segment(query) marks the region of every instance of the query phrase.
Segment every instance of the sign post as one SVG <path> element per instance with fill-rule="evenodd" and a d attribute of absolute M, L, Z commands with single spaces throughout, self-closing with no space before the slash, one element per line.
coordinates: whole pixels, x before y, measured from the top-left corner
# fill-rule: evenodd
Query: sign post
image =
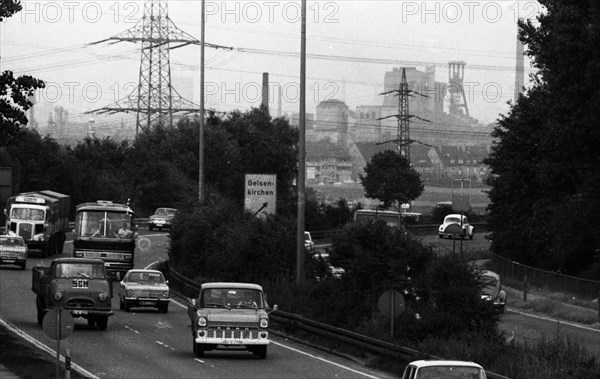
<path fill-rule="evenodd" d="M 50 338 L 56 340 L 56 378 L 60 378 L 60 341 L 67 338 L 72 334 L 74 327 L 74 320 L 69 312 L 63 312 L 62 308 L 53 308 L 48 311 L 44 317 L 42 323 L 44 334 Z"/>
<path fill-rule="evenodd" d="M 276 209 L 277 190 L 276 187 L 276 175 L 268 174 L 245 174 L 245 209 L 254 215 L 263 217 L 268 214 L 276 214 Z"/>
<path fill-rule="evenodd" d="M 399 291 L 395 290 L 387 290 L 379 297 L 378 302 L 378 307 L 381 313 L 385 316 L 391 318 L 391 336 L 394 337 L 394 318 L 404 313 L 406 307 L 404 297 Z"/>

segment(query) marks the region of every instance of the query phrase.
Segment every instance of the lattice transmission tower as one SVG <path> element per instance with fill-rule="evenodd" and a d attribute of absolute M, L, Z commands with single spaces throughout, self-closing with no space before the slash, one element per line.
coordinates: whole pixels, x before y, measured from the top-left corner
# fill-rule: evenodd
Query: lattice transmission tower
<path fill-rule="evenodd" d="M 200 111 L 200 106 L 182 97 L 171 85 L 170 50 L 192 44 L 200 45 L 200 41 L 178 28 L 171 20 L 168 15 L 167 0 L 147 0 L 144 4 L 144 13 L 142 18 L 134 27 L 107 39 L 92 43 L 92 45 L 108 41 L 119 42 L 141 42 L 141 59 L 138 86 L 132 93 L 109 106 L 88 112 L 98 114 L 111 114 L 119 112 L 136 112 L 136 136 L 140 130 L 147 130 L 153 125 L 164 125 L 173 126 L 173 113 L 196 113 Z M 212 44 L 205 43 L 207 47 L 232 49 Z"/>
<path fill-rule="evenodd" d="M 429 123 L 430 121 L 409 113 L 409 97 L 413 97 L 416 94 L 425 97 L 429 97 L 416 91 L 410 89 L 407 81 L 405 68 L 403 67 L 401 81 L 397 90 L 391 90 L 380 94 L 385 95 L 390 93 L 394 93 L 399 97 L 398 108 L 398 114 L 377 118 L 381 120 L 393 117 L 397 117 L 397 139 L 378 143 L 376 144 L 378 145 L 391 142 L 396 142 L 398 152 L 410 161 L 410 144 L 416 142 L 428 146 L 428 145 L 418 141 L 410 139 L 410 118 L 416 118 Z"/>

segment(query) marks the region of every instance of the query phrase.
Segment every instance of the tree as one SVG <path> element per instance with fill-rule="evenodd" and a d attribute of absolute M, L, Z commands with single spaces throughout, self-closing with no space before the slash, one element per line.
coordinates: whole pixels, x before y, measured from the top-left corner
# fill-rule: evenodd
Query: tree
<path fill-rule="evenodd" d="M 383 206 L 387 208 L 393 205 L 399 205 L 408 202 L 417 198 L 424 192 L 424 186 L 420 174 L 411 167 L 408 159 L 402 156 L 399 152 L 391 150 L 387 150 L 375 154 L 366 166 L 364 170 L 364 174 L 358 175 L 361 181 L 367 197 L 377 199 L 383 202 Z"/>
<path fill-rule="evenodd" d="M 35 90 L 44 87 L 44 82 L 27 75 L 15 78 L 12 71 L 4 71 L 0 76 L 0 144 L 6 146 L 13 142 L 20 127 L 27 124 L 28 121 L 25 112 L 34 104 L 28 99 L 34 95 Z M 0 1 L 0 22 L 18 12 L 22 9 L 20 1 Z"/>
<path fill-rule="evenodd" d="M 532 78 L 532 87 L 513 104 L 508 115 L 501 117 L 493 133 L 496 141 L 486 162 L 492 169 L 490 199 L 490 222 L 494 233 L 493 248 L 496 252 L 523 263 L 576 275 L 596 266 L 595 277 L 600 277 L 598 252 L 600 240 L 594 236 L 600 225 L 600 195 L 596 189 L 600 179 L 600 154 L 598 148 L 600 144 L 600 90 L 598 86 L 600 79 L 600 14 L 593 2 L 574 0 L 540 0 L 546 11 L 538 17 L 538 23 L 520 22 L 519 38 L 528 48 L 527 53 L 538 71 Z"/>

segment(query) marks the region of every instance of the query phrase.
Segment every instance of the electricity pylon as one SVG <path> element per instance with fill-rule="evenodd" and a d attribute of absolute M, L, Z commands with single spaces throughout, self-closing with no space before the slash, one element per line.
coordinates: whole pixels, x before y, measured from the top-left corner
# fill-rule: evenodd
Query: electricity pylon
<path fill-rule="evenodd" d="M 91 45 L 109 41 L 113 43 L 124 42 L 141 42 L 142 46 L 138 85 L 137 89 L 124 98 L 109 106 L 88 112 L 98 114 L 124 112 L 136 112 L 136 136 L 139 130 L 148 130 L 151 126 L 156 124 L 173 126 L 173 113 L 198 113 L 201 107 L 185 99 L 171 85 L 170 49 L 178 48 L 191 44 L 201 44 L 197 39 L 178 28 L 168 17 L 167 0 L 147 0 L 144 5 L 144 14 L 142 18 L 134 27 L 107 39 L 91 43 Z M 227 48 L 222 46 L 205 43 L 205 46 L 216 48 Z M 171 43 L 178 46 L 171 47 Z"/>
<path fill-rule="evenodd" d="M 398 122 L 397 127 L 397 139 L 377 143 L 377 145 L 392 142 L 396 142 L 398 151 L 401 155 L 407 158 L 410 163 L 410 144 L 414 142 L 422 144 L 426 146 L 431 146 L 418 141 L 410 139 L 410 118 L 416 118 L 427 122 L 431 121 L 409 114 L 409 97 L 413 97 L 416 94 L 425 97 L 429 97 L 412 90 L 410 90 L 406 79 L 405 67 L 403 68 L 401 81 L 398 89 L 385 92 L 379 95 L 385 95 L 390 93 L 394 93 L 399 97 L 398 114 L 378 118 L 378 120 L 388 119 L 386 118 L 396 117 Z"/>

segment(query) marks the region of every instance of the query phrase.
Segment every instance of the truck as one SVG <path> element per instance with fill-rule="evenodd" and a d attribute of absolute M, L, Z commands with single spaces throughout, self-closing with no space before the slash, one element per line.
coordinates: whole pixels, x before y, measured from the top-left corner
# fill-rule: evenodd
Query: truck
<path fill-rule="evenodd" d="M 6 232 L 22 236 L 30 250 L 40 250 L 43 257 L 55 254 L 62 254 L 69 224 L 70 196 L 49 190 L 20 193 L 7 199 L 4 212 L 6 219 Z"/>
<path fill-rule="evenodd" d="M 126 272 L 134 267 L 137 228 L 134 224 L 134 211 L 126 204 L 114 203 L 110 201 L 101 200 L 94 202 L 86 202 L 76 206 L 76 211 L 73 246 L 73 257 L 80 258 L 95 258 L 103 261 L 110 276 L 119 280 L 123 277 Z"/>
<path fill-rule="evenodd" d="M 231 348 L 238 349 L 246 349 L 261 359 L 265 359 L 267 355 L 267 348 L 270 343 L 269 334 L 269 311 L 277 310 L 276 304 L 272 309 L 268 306 L 264 292 L 260 285 L 252 283 L 215 282 L 202 284 L 198 298 L 188 299 L 188 316 L 191 322 L 193 352 L 198 357 L 203 357 L 206 351 Z"/>
<path fill-rule="evenodd" d="M 114 312 L 111 305 L 112 301 L 112 283 L 108 277 L 103 261 L 97 259 L 75 258 L 57 258 L 52 261 L 49 266 L 33 266 L 32 271 L 32 290 L 36 295 L 37 320 L 38 324 L 42 325 L 44 317 L 49 309 L 60 308 L 69 312 L 75 318 L 86 318 L 89 326 L 97 326 L 101 331 L 107 328 L 108 319 Z"/>

